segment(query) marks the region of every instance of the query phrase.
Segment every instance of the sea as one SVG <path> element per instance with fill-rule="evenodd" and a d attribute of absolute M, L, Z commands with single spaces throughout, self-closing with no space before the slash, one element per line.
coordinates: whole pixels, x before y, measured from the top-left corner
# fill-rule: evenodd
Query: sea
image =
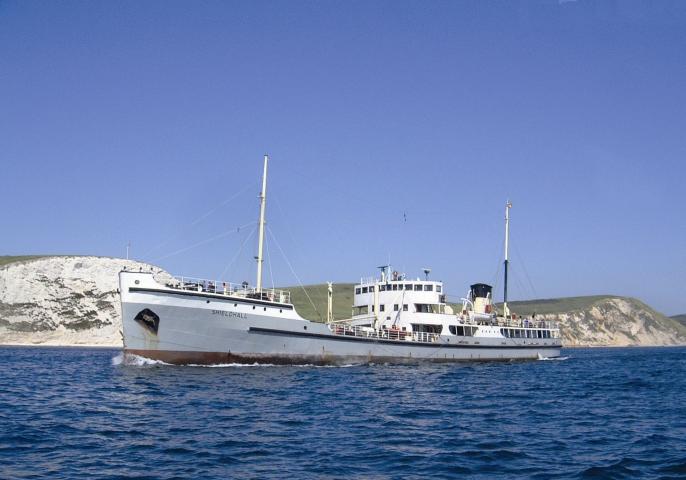
<path fill-rule="evenodd" d="M 398 366 L 391 365 L 299 366 L 172 366 L 137 358 L 124 359 L 120 351 L 105 349 L 0 347 L 0 478 L 5 479 L 199 479 L 222 478 L 259 479 L 434 479 L 451 478 L 563 479 L 686 478 L 686 348 L 619 348 L 565 349 L 560 359 L 505 363 L 480 363 Z"/>

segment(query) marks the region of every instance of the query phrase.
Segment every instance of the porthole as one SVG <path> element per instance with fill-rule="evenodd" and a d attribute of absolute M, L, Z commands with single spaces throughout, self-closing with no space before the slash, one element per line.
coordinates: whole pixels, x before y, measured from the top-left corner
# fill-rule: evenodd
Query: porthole
<path fill-rule="evenodd" d="M 234 303 L 234 307 L 237 307 L 237 303 Z"/>
<path fill-rule="evenodd" d="M 264 307 L 264 311 L 268 310 L 266 309 L 268 308 Z"/>
<path fill-rule="evenodd" d="M 281 309 L 278 311 L 281 313 L 284 311 Z"/>
<path fill-rule="evenodd" d="M 304 329 L 305 330 L 307 330 L 307 326 L 305 324 Z"/>
<path fill-rule="evenodd" d="M 254 311 L 256 307 L 253 305 L 252 308 Z"/>
<path fill-rule="evenodd" d="M 139 280 L 135 280 L 135 284 L 137 285 L 141 283 L 140 282 Z"/>
<path fill-rule="evenodd" d="M 210 300 L 206 300 L 206 303 L 209 304 L 210 302 Z"/>

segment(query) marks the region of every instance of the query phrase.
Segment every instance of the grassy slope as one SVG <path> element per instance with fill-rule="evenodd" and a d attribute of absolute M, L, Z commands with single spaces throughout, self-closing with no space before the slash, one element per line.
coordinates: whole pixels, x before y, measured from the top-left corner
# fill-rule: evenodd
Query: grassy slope
<path fill-rule="evenodd" d="M 508 306 L 512 312 L 520 315 L 530 315 L 534 313 L 541 314 L 551 314 L 590 309 L 595 304 L 601 301 L 613 298 L 618 298 L 617 296 L 605 295 L 598 295 L 596 296 L 570 297 L 551 299 L 541 299 L 526 301 L 518 301 L 508 302 Z M 502 304 L 498 303 L 498 308 L 502 309 Z"/>
<path fill-rule="evenodd" d="M 509 302 L 509 306 L 512 312 L 522 315 L 529 315 L 535 312 L 539 314 L 556 313 L 590 309 L 593 305 L 599 301 L 615 297 L 607 295 L 599 296 L 573 297 L 564 298 Z M 353 283 L 347 284 L 334 284 L 334 319 L 350 318 L 353 296 Z M 300 315 L 307 319 L 314 320 L 320 319 L 301 287 L 287 287 L 292 296 L 292 301 Z M 304 287 L 322 318 L 326 318 L 326 285 L 308 285 Z M 454 305 L 455 311 L 459 310 L 462 305 Z"/>
<path fill-rule="evenodd" d="M 567 298 L 509 302 L 511 311 L 523 315 L 529 315 L 534 312 L 541 314 L 565 312 L 590 309 L 598 301 L 615 297 L 605 295 L 601 296 L 573 297 Z M 334 284 L 334 319 L 350 318 L 353 296 L 353 283 L 347 284 Z M 301 287 L 289 287 L 285 289 L 291 291 L 292 301 L 300 315 L 311 320 L 316 320 L 320 319 Z M 325 319 L 326 313 L 326 285 L 308 285 L 304 287 L 310 297 L 321 317 Z M 459 310 L 462 305 L 454 305 L 455 311 Z"/>
<path fill-rule="evenodd" d="M 679 314 L 681 315 L 677 315 L 670 317 L 670 318 L 680 323 L 686 327 L 686 314 Z"/>
<path fill-rule="evenodd" d="M 27 261 L 45 257 L 45 255 L 28 255 L 24 256 L 0 256 L 0 268 L 11 263 L 18 262 Z"/>
<path fill-rule="evenodd" d="M 327 286 L 322 284 L 317 285 L 308 285 L 303 288 L 299 287 L 288 287 L 285 289 L 290 291 L 292 302 L 295 306 L 298 313 L 304 318 L 315 321 L 325 321 L 327 309 Z M 333 311 L 335 319 L 341 319 L 350 318 L 351 314 L 353 297 L 353 283 L 348 284 L 334 284 L 333 289 Z M 307 296 L 308 295 L 316 307 L 316 312 Z M 303 291 L 307 291 L 307 295 Z"/>

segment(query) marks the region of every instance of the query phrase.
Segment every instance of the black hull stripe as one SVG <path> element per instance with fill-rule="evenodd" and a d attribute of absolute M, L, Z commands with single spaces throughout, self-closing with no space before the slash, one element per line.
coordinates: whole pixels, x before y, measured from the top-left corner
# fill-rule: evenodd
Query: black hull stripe
<path fill-rule="evenodd" d="M 250 327 L 248 332 L 255 333 L 315 338 L 321 338 L 336 341 L 345 341 L 362 342 L 387 345 L 388 344 L 423 347 L 436 349 L 439 348 L 452 349 L 459 348 L 492 349 L 524 349 L 562 348 L 561 345 L 487 345 L 461 344 L 431 343 L 411 342 L 407 341 L 360 337 L 332 334 L 322 334 L 255 327 Z"/>
<path fill-rule="evenodd" d="M 136 287 L 130 287 L 128 292 L 138 292 L 157 293 L 174 295 L 200 297 L 205 299 L 209 298 L 226 301 L 228 303 L 238 303 L 252 305 L 270 306 L 288 310 L 293 310 L 293 305 L 267 301 L 256 299 L 248 299 L 244 297 L 233 297 L 220 294 L 215 294 L 203 292 L 196 292 L 180 290 L 169 290 L 155 289 Z"/>

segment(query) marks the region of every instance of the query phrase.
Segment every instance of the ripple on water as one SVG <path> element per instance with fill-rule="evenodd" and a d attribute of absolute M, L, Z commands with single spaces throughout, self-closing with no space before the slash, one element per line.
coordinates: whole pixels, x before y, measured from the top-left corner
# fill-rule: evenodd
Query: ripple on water
<path fill-rule="evenodd" d="M 174 367 L 139 357 L 128 358 L 111 350 L 8 348 L 0 350 L 0 470 L 2 478 L 106 478 L 132 476 L 138 478 L 402 478 L 583 478 L 686 477 L 686 411 L 681 400 L 686 387 L 686 349 L 578 349 L 561 361 L 405 366 L 379 365 L 349 365 L 342 367 L 238 365 Z"/>

